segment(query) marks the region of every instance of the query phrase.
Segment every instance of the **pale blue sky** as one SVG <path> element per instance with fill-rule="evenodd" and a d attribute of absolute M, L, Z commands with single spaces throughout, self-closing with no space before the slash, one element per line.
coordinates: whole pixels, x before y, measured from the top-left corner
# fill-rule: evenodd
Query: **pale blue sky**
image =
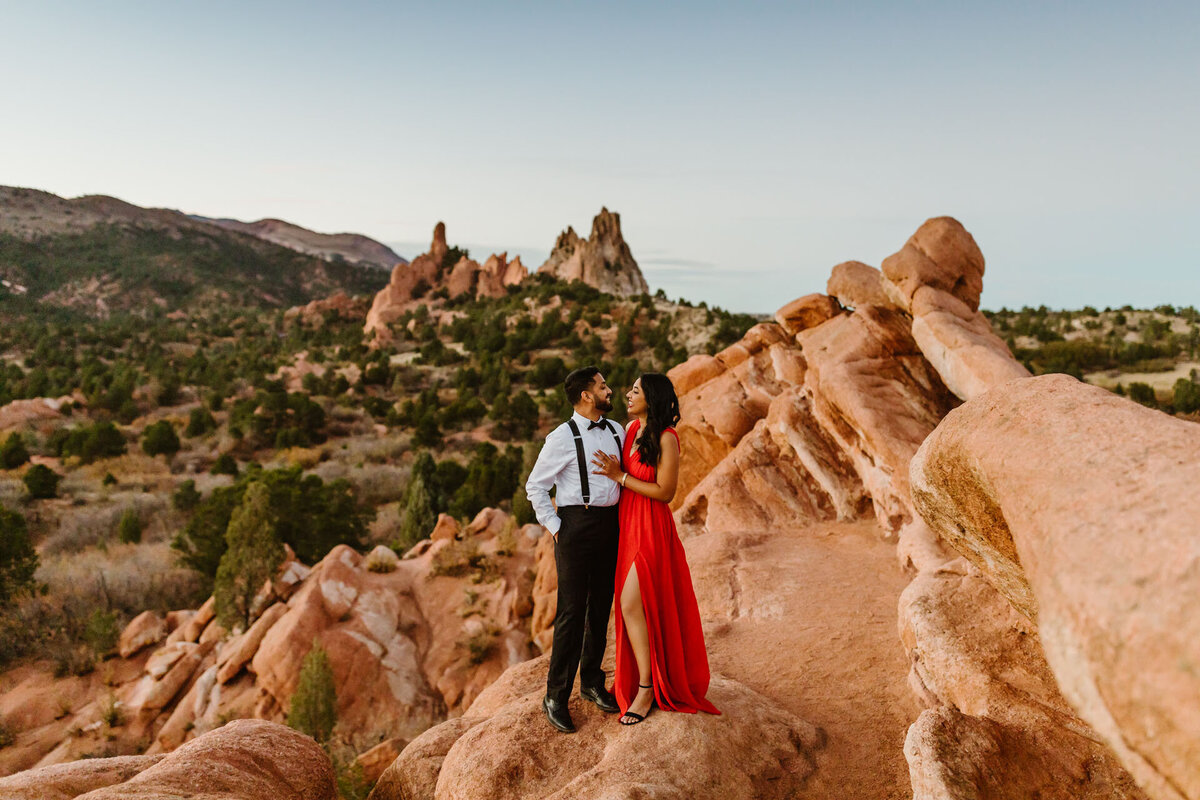
<path fill-rule="evenodd" d="M 0 84 L 0 182 L 73 196 L 94 192 L 210 216 L 279 217 L 322 231 L 358 231 L 389 242 L 425 243 L 438 219 L 478 257 L 504 248 L 536 267 L 568 223 L 584 234 L 602 204 L 621 213 L 625 234 L 653 289 L 746 311 L 771 311 L 794 297 L 823 289 L 831 266 L 851 258 L 877 265 L 931 215 L 953 214 L 973 232 L 987 259 L 984 306 L 1200 304 L 1200 4 L 1192 3 L 746 3 L 449 3 L 7 2 L 0 0 L 4 77 Z"/>

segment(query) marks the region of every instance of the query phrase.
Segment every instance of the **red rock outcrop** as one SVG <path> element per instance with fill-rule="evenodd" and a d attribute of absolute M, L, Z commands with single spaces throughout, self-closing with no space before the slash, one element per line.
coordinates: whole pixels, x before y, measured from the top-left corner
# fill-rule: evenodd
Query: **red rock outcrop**
<path fill-rule="evenodd" d="M 107 747 L 149 747 L 149 752 L 169 752 L 234 716 L 283 721 L 304 659 L 316 640 L 327 651 L 338 689 L 339 723 L 363 743 L 415 736 L 430 725 L 468 708 L 480 691 L 509 666 L 532 656 L 529 632 L 537 526 L 518 531 L 508 514 L 486 509 L 460 537 L 428 542 L 422 553 L 406 559 L 362 556 L 347 547 L 336 548 L 312 570 L 289 557 L 253 604 L 256 616 L 248 629 L 230 637 L 214 619 L 212 599 L 190 616 L 174 615 L 177 626 L 152 653 L 144 642 L 166 634 L 162 618 L 144 615 L 129 626 L 124 637 L 133 658 L 109 662 L 110 688 L 93 689 L 91 698 L 59 719 L 30 719 L 9 762 L 22 766 L 59 763 L 90 751 L 103 739 Z M 102 725 L 107 703 L 118 709 L 119 726 Z"/>
<path fill-rule="evenodd" d="M 662 711 L 635 728 L 623 728 L 593 706 L 578 700 L 571 708 L 579 732 L 566 738 L 546 724 L 541 711 L 547 656 L 513 667 L 484 693 L 467 715 L 433 728 L 414 740 L 385 772 L 370 797 L 376 800 L 414 800 L 438 797 L 497 799 L 501 798 L 692 797 L 790 798 L 812 773 L 823 738 L 820 731 L 739 683 L 716 676 L 708 696 L 724 710 L 724 716 L 669 714 Z"/>
<path fill-rule="evenodd" d="M 438 284 L 445 270 L 444 262 L 449 251 L 443 222 L 439 222 L 435 227 L 429 251 L 414 258 L 412 262 L 407 264 L 400 263 L 393 268 L 389 284 L 376 295 L 367 314 L 363 333 L 374 337 L 375 342 L 384 344 L 392 340 L 388 326 L 408 310 L 414 307 Z"/>
<path fill-rule="evenodd" d="M 834 267 L 828 280 L 826 290 L 827 294 L 837 299 L 841 305 L 852 309 L 867 305 L 890 307 L 894 305 L 884 291 L 882 274 L 880 270 L 858 261 L 849 261 L 838 264 Z"/>
<path fill-rule="evenodd" d="M 984 258 L 973 238 L 958 221 L 947 216 L 926 221 L 901 249 L 883 262 L 884 292 L 900 307 L 912 313 L 912 336 L 947 386 L 961 399 L 969 399 L 1004 381 L 1029 376 L 1028 371 L 1015 360 L 1002 340 L 993 333 L 990 326 L 978 309 L 984 269 Z"/>
<path fill-rule="evenodd" d="M 91 759 L 29 771 L 0 781 L 0 796 L 14 800 L 38 800 L 84 796 L 89 800 L 168 800 L 185 797 L 197 800 L 333 800 L 338 796 L 331 762 L 319 745 L 310 737 L 278 724 L 262 720 L 235 720 L 187 744 L 169 755 Z"/>
<path fill-rule="evenodd" d="M 778 324 L 764 323 L 754 327 L 739 341 L 714 356 L 697 355 L 669 372 L 680 400 L 681 419 L 677 427 L 681 444 L 688 457 L 681 462 L 674 508 L 679 508 L 696 484 L 723 459 L 769 410 L 771 402 L 788 387 L 803 381 L 804 359 Z"/>
<path fill-rule="evenodd" d="M 818 293 L 801 297 L 780 308 L 775 315 L 776 320 L 791 337 L 802 331 L 815 327 L 841 313 L 840 303 L 834 298 Z"/>
<path fill-rule="evenodd" d="M 1143 407 L 1060 374 L 1003 384 L 952 412 L 924 444 L 911 465 L 916 504 L 931 527 L 969 559 L 1010 603 L 1036 625 L 1045 654 L 1062 693 L 1078 713 L 1111 748 L 1152 798 L 1200 798 L 1200 673 L 1191 665 L 1200 664 L 1200 620 L 1192 607 L 1200 585 L 1194 565 L 1200 561 L 1200 543 L 1195 534 L 1200 511 L 1193 488 L 1200 479 L 1200 427 Z"/>
<path fill-rule="evenodd" d="M 585 241 L 570 227 L 560 234 L 548 259 L 539 267 L 538 272 L 548 274 L 565 281 L 579 280 L 608 293 L 620 296 L 638 295 L 648 292 L 648 286 L 621 232 L 619 214 L 603 209 L 593 220 L 590 236 Z"/>
<path fill-rule="evenodd" d="M 910 335 L 908 318 L 899 311 L 864 305 L 851 314 L 838 316 L 815 328 L 803 331 L 797 337 L 808 366 L 804 382 L 806 394 L 811 398 L 813 416 L 851 462 L 873 503 L 875 513 L 885 531 L 893 534 L 914 516 L 908 490 L 908 463 L 917 448 L 955 402 Z"/>
<path fill-rule="evenodd" d="M 46 432 L 62 417 L 61 408 L 64 402 L 74 400 L 69 395 L 58 398 L 38 398 L 15 400 L 0 407 L 0 433 L 5 433 L 12 430 L 30 426 Z"/>

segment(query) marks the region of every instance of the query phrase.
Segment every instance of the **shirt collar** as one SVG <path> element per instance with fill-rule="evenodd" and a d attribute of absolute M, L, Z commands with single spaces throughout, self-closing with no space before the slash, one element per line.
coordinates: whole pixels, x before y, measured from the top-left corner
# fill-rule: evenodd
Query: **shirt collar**
<path fill-rule="evenodd" d="M 581 428 L 581 430 L 587 430 L 587 426 L 591 425 L 593 421 L 573 410 L 572 417 Z M 597 422 L 603 424 L 606 419 L 603 415 Z"/>

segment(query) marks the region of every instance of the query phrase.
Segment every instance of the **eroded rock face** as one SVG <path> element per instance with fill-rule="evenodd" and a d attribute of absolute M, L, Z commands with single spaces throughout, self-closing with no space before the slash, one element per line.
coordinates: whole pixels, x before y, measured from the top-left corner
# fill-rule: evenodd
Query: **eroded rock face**
<path fill-rule="evenodd" d="M 1048 741 L 1025 730 L 987 719 L 962 714 L 949 706 L 924 711 L 910 729 L 905 742 L 905 753 L 909 760 L 914 800 L 1027 800 L 1034 797 L 1044 800 L 1139 800 L 1145 796 L 1125 773 L 1110 764 L 1082 761 L 1059 741 L 1047 748 Z"/>
<path fill-rule="evenodd" d="M 323 750 L 312 738 L 282 725 L 261 720 L 242 719 L 234 721 L 186 744 L 125 782 L 90 792 L 86 800 L 167 800 L 184 796 L 200 800 L 334 800 L 337 796 L 332 765 Z"/>
<path fill-rule="evenodd" d="M 882 274 L 880 270 L 858 261 L 849 261 L 838 264 L 834 267 L 827 282 L 826 291 L 828 295 L 837 299 L 842 306 L 853 309 L 866 305 L 889 307 L 894 305 L 884 292 Z"/>
<path fill-rule="evenodd" d="M 1003 382 L 1029 376 L 1028 371 L 1014 358 L 978 309 L 984 266 L 984 258 L 973 238 L 956 219 L 942 217 L 929 220 L 912 236 L 902 249 L 884 261 L 882 285 L 885 293 L 898 305 L 912 314 L 912 337 L 948 387 L 961 399 L 970 399 Z"/>
<path fill-rule="evenodd" d="M 614 717 L 575 697 L 570 708 L 579 731 L 566 737 L 546 724 L 541 707 L 548 655 L 512 668 L 485 692 L 468 715 L 433 728 L 414 741 L 384 773 L 371 796 L 375 800 L 413 800 L 439 798 L 594 798 L 791 797 L 815 769 L 814 755 L 824 742 L 820 731 L 738 683 L 714 675 L 708 695 L 725 715 L 656 713 L 635 728 L 622 728 Z"/>
<path fill-rule="evenodd" d="M 908 318 L 898 311 L 867 305 L 850 314 L 836 317 L 824 324 L 797 335 L 808 367 L 804 383 L 816 420 L 849 459 L 873 502 L 875 514 L 886 532 L 894 533 L 914 516 L 909 495 L 908 463 L 919 446 L 955 402 L 911 337 Z"/>
<path fill-rule="evenodd" d="M 674 508 L 679 508 L 692 490 L 767 414 L 773 399 L 804 379 L 804 357 L 778 324 L 764 323 L 754 327 L 739 341 L 714 356 L 697 355 L 669 372 L 680 400 L 681 420 L 676 426 L 686 458 L 681 459 Z"/>
<path fill-rule="evenodd" d="M 127 781 L 160 761 L 164 756 L 155 755 L 121 756 L 97 759 L 87 759 L 24 771 L 16 775 L 0 779 L 0 796 L 10 800 L 70 800 L 91 791 Z"/>
<path fill-rule="evenodd" d="M 1195 532 L 1200 513 L 1195 487 L 1200 480 L 1200 426 L 1170 417 L 1060 374 L 1003 384 L 951 413 L 925 443 L 911 465 L 915 502 L 929 525 L 968 559 L 1024 616 L 1035 621 L 1046 657 L 1063 695 L 1153 798 L 1200 797 L 1200 670 L 1200 619 L 1193 607 L 1200 590 L 1200 541 Z"/>
<path fill-rule="evenodd" d="M 363 332 L 369 336 L 373 335 L 375 342 L 382 344 L 390 342 L 393 337 L 387 326 L 416 304 L 440 282 L 445 270 L 443 263 L 449 250 L 446 239 L 445 224 L 440 221 L 435 227 L 429 252 L 415 257 L 411 263 L 397 263 L 392 271 L 390 283 L 376 295 L 367 314 Z"/>
<path fill-rule="evenodd" d="M 565 281 L 579 280 L 608 293 L 623 297 L 648 293 L 648 286 L 621 232 L 619 215 L 603 208 L 593 221 L 590 236 L 585 241 L 570 227 L 559 236 L 547 261 L 539 267 L 538 272 L 548 274 Z"/>
<path fill-rule="evenodd" d="M 886 279 L 883 284 L 884 292 L 904 310 L 911 310 L 913 297 L 922 286 L 950 294 L 962 302 L 971 312 L 977 311 L 983 286 L 984 258 L 974 239 L 957 220 L 950 217 L 938 217 L 926 221 L 910 238 L 901 250 L 884 260 L 881 270 Z"/>
<path fill-rule="evenodd" d="M 822 294 L 811 294 L 796 299 L 779 309 L 775 315 L 775 319 L 788 334 L 793 336 L 803 330 L 815 327 L 841 313 L 841 307 L 836 299 Z"/>

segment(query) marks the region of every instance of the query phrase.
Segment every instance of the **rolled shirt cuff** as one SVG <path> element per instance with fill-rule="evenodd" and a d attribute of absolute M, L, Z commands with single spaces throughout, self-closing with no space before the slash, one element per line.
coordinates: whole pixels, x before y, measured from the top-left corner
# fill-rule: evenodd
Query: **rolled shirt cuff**
<path fill-rule="evenodd" d="M 557 535 L 561 527 L 562 522 L 560 516 L 554 515 L 547 519 L 545 526 L 547 530 L 549 530 L 552 535 Z"/>

